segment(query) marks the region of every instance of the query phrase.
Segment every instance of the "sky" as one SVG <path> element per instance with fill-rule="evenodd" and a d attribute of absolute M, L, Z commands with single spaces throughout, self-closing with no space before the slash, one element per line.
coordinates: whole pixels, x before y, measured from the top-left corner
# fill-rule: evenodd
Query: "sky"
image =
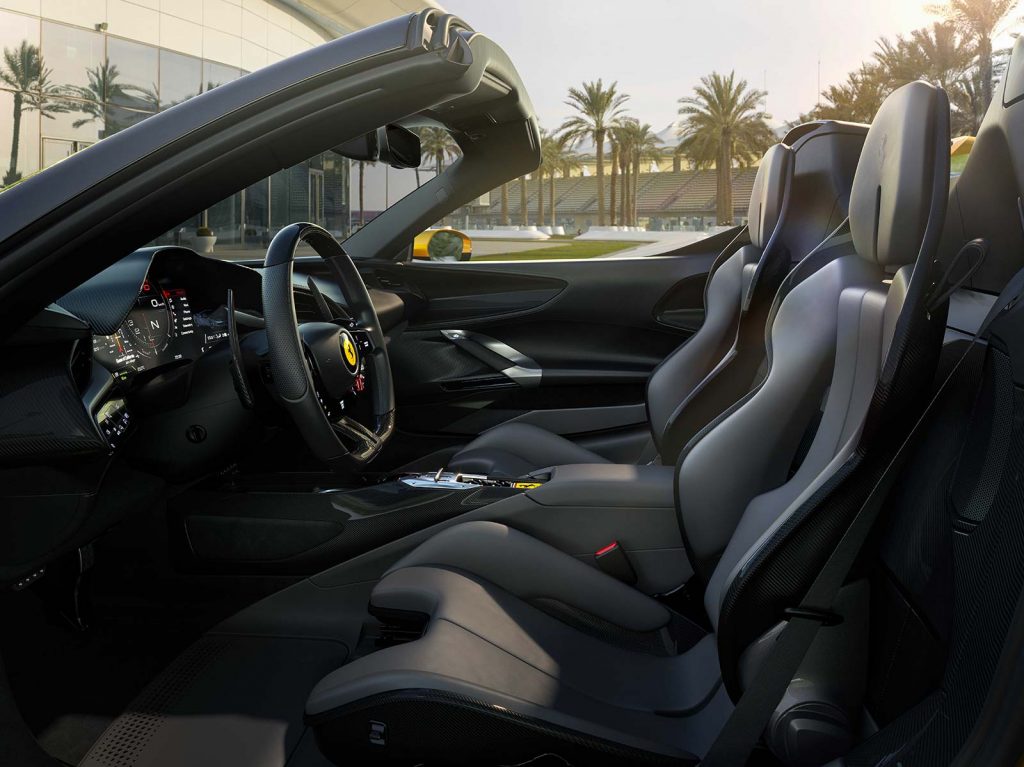
<path fill-rule="evenodd" d="M 819 60 L 821 89 L 838 82 L 871 56 L 880 35 L 891 37 L 931 23 L 936 18 L 925 11 L 926 0 L 619 0 L 440 0 L 442 6 L 503 46 L 520 72 L 544 128 L 556 129 L 571 110 L 563 104 L 568 87 L 589 80 L 618 81 L 620 91 L 629 94 L 629 113 L 660 131 L 677 118 L 678 98 L 690 94 L 702 76 L 716 70 L 724 73 L 733 69 L 752 86 L 768 91 L 767 106 L 773 126 L 795 119 L 817 104 Z M 1024 15 L 1023 0 L 1012 17 Z"/>

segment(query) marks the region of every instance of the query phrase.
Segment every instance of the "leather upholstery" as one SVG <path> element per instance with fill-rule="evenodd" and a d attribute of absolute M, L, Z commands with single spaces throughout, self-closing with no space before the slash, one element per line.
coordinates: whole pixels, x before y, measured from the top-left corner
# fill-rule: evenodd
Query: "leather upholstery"
<path fill-rule="evenodd" d="M 574 443 L 566 438 L 530 424 L 514 423 L 503 425 L 486 431 L 470 443 L 452 458 L 447 467 L 458 471 L 502 477 L 518 477 L 539 469 L 559 465 L 582 463 L 609 463 L 607 459 Z"/>
<path fill-rule="evenodd" d="M 337 745 L 337 764 L 349 758 L 344 747 L 367 749 L 368 722 L 362 705 L 381 696 L 403 696 L 414 710 L 419 703 L 457 713 L 472 705 L 500 718 L 504 734 L 528 722 L 540 755 L 552 752 L 545 734 L 558 727 L 577 743 L 599 743 L 642 751 L 635 764 L 689 763 L 703 755 L 733 708 L 722 681 L 727 655 L 719 655 L 722 635 L 708 635 L 678 655 L 660 655 L 625 649 L 541 610 L 537 602 L 550 599 L 626 632 L 661 632 L 673 619 L 665 606 L 564 553 L 503 525 L 481 522 L 455 526 L 422 544 L 377 582 L 369 601 L 379 614 L 419 614 L 427 621 L 421 638 L 366 653 L 323 677 L 307 700 L 306 713 L 321 741 Z M 911 278 L 920 283 L 934 254 L 899 235 L 890 236 L 866 258 L 862 252 L 837 256 L 781 292 L 769 339 L 769 370 L 763 384 L 721 416 L 690 444 L 679 465 L 676 503 L 688 543 L 712 571 L 704 606 L 717 622 L 719 598 L 752 553 L 785 523 L 788 511 L 823 484 L 857 442 L 880 370 L 905 350 L 890 340 L 908 311 L 921 310 L 922 294 L 907 287 Z M 894 93 L 895 104 L 931 92 L 930 109 L 911 108 L 902 118 L 890 110 L 868 136 L 872 148 L 926 141 L 939 148 L 948 137 L 948 115 L 941 115 L 941 90 L 915 83 Z M 473 743 L 486 758 L 466 759 L 471 734 L 450 725 L 430 734 L 440 757 L 450 755 L 464 765 L 502 761 L 486 744 Z M 918 220 L 919 200 L 903 191 L 876 196 L 883 206 L 877 221 Z M 908 252 L 919 253 L 913 277 L 908 266 L 887 285 L 883 265 L 897 263 Z M 879 151 L 861 160 L 868 181 L 888 174 Z M 206 734 L 218 717 L 198 716 L 191 732 Z M 416 717 L 408 716 L 399 722 L 415 749 Z M 864 233 L 863 216 L 876 213 L 858 206 L 854 226 Z M 805 432 L 813 437 L 805 458 L 798 455 Z M 913 179 L 895 178 L 897 191 L 911 187 Z M 918 167 L 919 175 L 939 180 L 940 174 Z M 927 244 L 931 229 L 918 234 Z M 232 681 L 215 680 L 230 690 Z"/>
<path fill-rule="evenodd" d="M 932 183 L 934 175 L 936 100 L 940 98 L 934 87 L 921 80 L 901 88 L 886 99 L 876 116 L 864 145 L 851 193 L 850 208 L 851 233 L 858 254 L 883 266 L 897 266 L 913 263 L 918 255 L 930 212 Z"/>
<path fill-rule="evenodd" d="M 680 517 L 692 562 L 697 571 L 709 575 L 751 498 L 786 482 L 800 442 L 822 405 L 836 362 L 837 334 L 844 294 L 852 301 L 865 290 L 883 287 L 884 272 L 880 268 L 853 255 L 836 259 L 795 287 L 782 302 L 771 329 L 771 362 L 768 374 L 756 393 L 714 424 L 713 428 L 689 446 L 678 467 L 678 492 Z"/>
<path fill-rule="evenodd" d="M 748 211 L 748 230 L 752 246 L 761 249 L 765 249 L 785 213 L 785 205 L 789 182 L 793 171 L 794 153 L 791 148 L 783 144 L 777 144 L 767 150 L 759 166 L 752 189 Z"/>
<path fill-rule="evenodd" d="M 655 368 L 649 379 L 646 394 L 648 418 L 655 444 L 661 446 L 662 437 L 671 426 L 690 393 L 696 390 L 734 346 L 746 299 L 750 297 L 767 262 L 774 260 L 788 264 L 788 256 L 774 240 L 784 218 L 795 161 L 794 149 L 779 143 L 767 151 L 758 169 L 750 204 L 748 228 L 751 244 L 718 259 L 712 268 L 705 289 L 705 319 L 699 330 Z M 529 433 L 523 431 L 521 424 L 507 424 L 490 429 L 453 456 L 447 467 L 472 473 L 492 473 L 504 476 L 519 476 L 535 470 L 566 463 L 607 462 L 604 458 L 577 446 L 566 438 L 533 427 Z M 708 411 L 695 417 L 706 422 L 719 413 Z M 662 454 L 663 460 L 674 461 L 675 455 Z M 769 294 L 774 288 L 767 284 L 763 290 Z"/>
<path fill-rule="evenodd" d="M 716 731 L 722 722 L 707 675 L 691 678 L 680 671 L 698 658 L 710 663 L 705 639 L 661 668 L 664 679 L 646 676 L 660 661 L 638 653 L 619 658 L 606 641 L 599 651 L 594 638 L 532 608 L 529 601 L 544 592 L 617 625 L 648 626 L 637 614 L 647 603 L 626 598 L 620 583 L 511 529 L 483 524 L 452 527 L 407 556 L 375 587 L 370 603 L 393 610 L 413 610 L 429 616 L 423 638 L 370 656 L 330 674 L 315 690 L 308 704 L 310 714 L 324 713 L 373 692 L 424 687 L 481 695 L 491 703 L 560 724 L 580 715 L 578 693 L 602 704 L 571 726 L 583 734 L 609 736 L 606 702 L 632 712 L 615 720 L 617 742 L 634 744 L 637 734 L 651 735 L 644 714 L 686 701 L 691 707 L 674 715 L 673 729 L 658 736 L 652 755 L 677 746 L 700 756 L 708 743 L 706 727 Z M 856 445 L 901 313 L 919 309 L 920 294 L 906 289 L 912 268 L 900 270 L 889 287 L 882 265 L 901 258 L 888 244 L 868 258 L 859 253 L 836 255 L 780 294 L 769 337 L 769 370 L 762 384 L 714 422 L 692 442 L 678 464 L 677 505 L 685 538 L 709 582 L 704 603 L 716 629 L 719 600 L 745 559 L 784 518 L 788 509 L 821 486 Z M 909 109 L 902 117 L 891 111 L 869 134 L 869 146 L 935 141 L 938 98 L 929 98 L 930 110 Z M 882 194 L 881 220 L 914 219 L 920 205 L 917 195 Z M 930 184 L 937 175 L 910 164 L 903 173 L 918 173 L 917 178 L 895 178 L 896 188 Z M 868 181 L 888 172 L 876 153 L 861 159 Z M 920 252 L 926 276 L 930 255 L 922 245 L 904 241 L 905 251 Z M 923 92 L 917 84 L 894 95 L 896 105 Z M 606 680 L 593 684 L 591 660 L 600 657 Z M 477 659 L 471 652 L 489 652 L 500 647 L 505 653 Z M 486 645 L 472 650 L 475 640 L 450 634 L 465 631 Z M 809 433 L 812 438 L 805 456 L 799 449 Z M 941 92 L 925 84 L 932 97 Z M 643 678 L 642 692 L 633 684 Z"/>
<path fill-rule="evenodd" d="M 654 631 L 668 624 L 670 614 L 661 604 L 590 566 L 526 534 L 494 522 L 476 521 L 453 526 L 434 536 L 401 560 L 389 570 L 388 575 L 410 567 L 444 567 L 472 573 L 525 600 L 550 599 L 575 607 L 609 622 L 634 631 Z M 389 607 L 389 588 L 386 577 L 374 592 L 373 603 L 378 606 Z M 435 605 L 421 602 L 409 607 L 410 587 L 403 587 L 402 599 L 407 608 L 431 614 Z M 430 591 L 420 594 L 420 599 L 430 599 Z"/>
<path fill-rule="evenodd" d="M 375 588 L 374 605 L 417 606 L 426 609 L 431 622 L 423 639 L 378 651 L 327 676 L 311 693 L 305 712 L 316 721 L 352 701 L 395 689 L 436 690 L 480 700 L 538 720 L 653 752 L 682 758 L 706 748 L 715 729 L 732 708 L 719 689 L 715 644 L 706 637 L 683 655 L 659 656 L 621 649 L 577 631 L 485 579 L 469 573 L 434 567 L 409 567 L 392 572 Z M 604 586 L 618 583 L 596 571 L 596 595 L 604 593 Z M 658 712 L 691 712 L 682 718 Z"/>

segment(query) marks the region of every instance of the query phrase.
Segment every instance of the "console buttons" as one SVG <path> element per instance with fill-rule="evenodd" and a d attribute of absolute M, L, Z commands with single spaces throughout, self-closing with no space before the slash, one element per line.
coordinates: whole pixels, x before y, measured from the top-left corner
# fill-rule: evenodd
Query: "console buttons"
<path fill-rule="evenodd" d="M 99 409 L 96 414 L 96 422 L 111 449 L 116 448 L 126 433 L 131 423 L 131 415 L 123 398 L 116 398 L 107 401 Z"/>

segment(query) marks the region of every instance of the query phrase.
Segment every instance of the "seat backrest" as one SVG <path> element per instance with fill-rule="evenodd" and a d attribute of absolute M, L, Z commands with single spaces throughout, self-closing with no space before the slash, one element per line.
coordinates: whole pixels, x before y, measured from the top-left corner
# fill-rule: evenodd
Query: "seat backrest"
<path fill-rule="evenodd" d="M 845 219 L 854 170 L 868 126 L 824 121 L 803 125 L 767 152 L 758 169 L 748 212 L 748 231 L 751 242 L 734 252 L 729 248 L 715 261 L 705 288 L 705 322 L 697 333 L 653 371 L 647 390 L 648 414 L 655 443 L 663 464 L 674 464 L 687 441 L 752 388 L 765 359 L 764 328 L 775 293 L 794 261 L 803 257 Z"/>
<path fill-rule="evenodd" d="M 735 568 L 758 538 L 798 499 L 825 476 L 836 458 L 855 445 L 882 371 L 898 322 L 909 299 L 919 303 L 942 222 L 935 206 L 944 207 L 948 181 L 948 105 L 942 91 L 920 81 L 899 89 L 885 101 L 868 133 L 854 179 L 850 202 L 851 252 L 833 259 L 796 284 L 788 281 L 780 291 L 768 335 L 768 372 L 759 386 L 688 445 L 678 466 L 677 498 L 683 535 L 695 570 L 709 582 L 704 601 L 713 624 L 717 622 L 722 596 Z M 942 145 L 947 170 L 943 171 L 938 146 Z"/>
<path fill-rule="evenodd" d="M 742 307 L 744 290 L 756 296 L 775 290 L 769 283 L 775 263 L 788 263 L 789 257 L 783 251 L 777 233 L 786 216 L 794 163 L 794 151 L 784 144 L 776 144 L 766 152 L 758 168 L 749 205 L 747 231 L 750 243 L 733 252 L 728 248 L 712 265 L 704 292 L 705 318 L 700 328 L 682 345 L 657 366 L 648 380 L 646 401 L 652 435 L 664 461 L 663 445 L 682 402 L 720 362 L 732 346 L 743 314 Z"/>
<path fill-rule="evenodd" d="M 932 267 L 943 225 L 949 181 L 949 106 L 944 90 L 916 81 L 896 91 L 882 104 L 865 142 L 851 194 L 850 221 L 854 252 L 826 264 L 780 297 L 770 337 L 770 369 L 763 385 L 694 447 L 680 464 L 678 491 L 684 534 L 704 572 L 710 574 L 704 602 L 718 637 L 724 680 L 732 695 L 739 695 L 738 658 L 743 649 L 777 622 L 793 593 L 785 588 L 810 575 L 827 551 L 828 534 L 819 529 L 780 559 L 771 557 L 798 521 L 811 519 L 838 485 L 852 492 L 846 499 L 852 508 L 872 489 L 871 475 L 858 475 L 860 466 L 884 466 L 927 400 L 922 393 L 933 374 L 945 324 L 945 309 L 928 312 L 925 302 L 932 288 Z M 798 444 L 810 434 L 810 444 L 802 458 Z"/>

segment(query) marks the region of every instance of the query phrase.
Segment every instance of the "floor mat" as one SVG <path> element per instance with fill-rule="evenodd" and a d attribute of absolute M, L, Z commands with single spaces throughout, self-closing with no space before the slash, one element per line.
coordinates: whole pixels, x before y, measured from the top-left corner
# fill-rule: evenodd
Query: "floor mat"
<path fill-rule="evenodd" d="M 91 628 L 84 632 L 77 631 L 32 592 L 4 594 L 0 611 L 5 617 L 0 632 L 0 649 L 5 659 L 11 687 L 25 721 L 48 753 L 69 764 L 77 764 L 102 731 L 161 669 L 169 663 L 180 650 L 201 633 L 198 627 L 158 614 L 157 607 L 137 605 L 131 608 L 115 609 L 109 604 L 98 608 Z"/>

